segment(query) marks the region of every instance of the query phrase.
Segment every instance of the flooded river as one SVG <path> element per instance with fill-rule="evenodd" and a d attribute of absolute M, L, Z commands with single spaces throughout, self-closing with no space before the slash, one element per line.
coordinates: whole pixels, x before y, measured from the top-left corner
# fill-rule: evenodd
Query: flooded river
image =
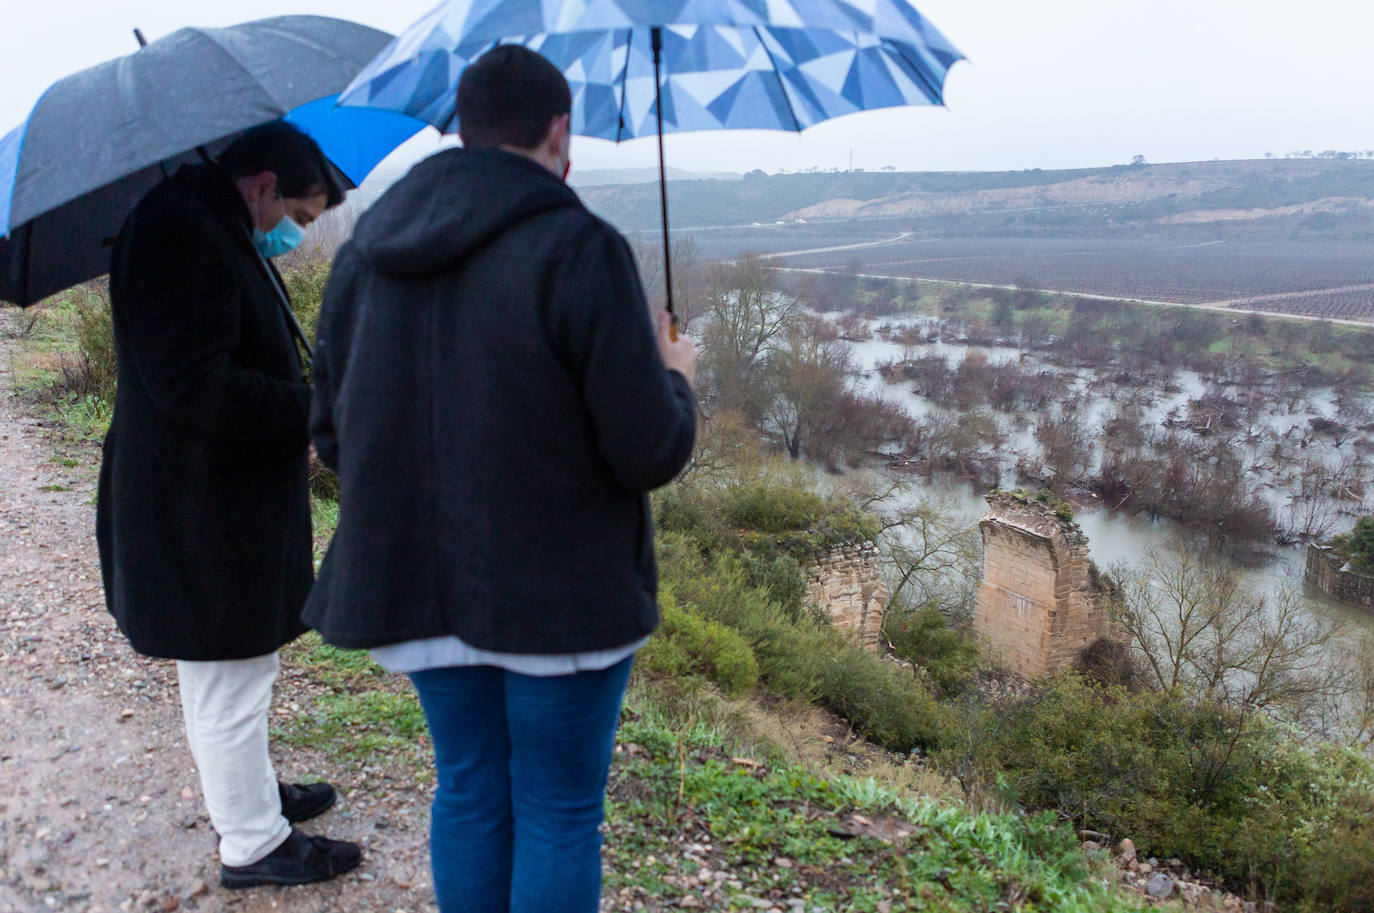
<path fill-rule="evenodd" d="M 849 344 L 861 388 L 900 404 L 917 420 L 948 411 L 913 391 L 911 382 L 888 383 L 874 368 L 882 362 L 900 361 L 904 355 L 940 354 L 953 366 L 973 351 L 982 354 L 990 363 L 1017 362 L 1024 367 L 1043 368 L 1065 376 L 1065 394 L 1082 393 L 1087 427 L 1098 429 L 1116 407 L 1108 397 L 1091 391 L 1093 371 L 1050 365 L 1011 346 L 973 346 L 941 341 L 910 346 L 876 336 Z M 1090 507 L 1079 507 L 1075 518 L 1088 537 L 1093 560 L 1104 570 L 1138 563 L 1151 549 L 1167 549 L 1189 534 L 1172 522 Z M 1305 560 L 1305 547 L 1272 545 L 1255 563 L 1238 564 L 1221 553 L 1215 559 L 1235 566 L 1245 583 L 1257 593 L 1272 594 L 1284 585 L 1301 585 Z M 951 515 L 973 527 L 987 508 L 982 494 L 966 482 L 938 476 L 929 482 L 918 474 L 900 474 L 910 485 L 904 497 L 916 501 L 937 497 Z M 1284 435 L 1300 432 L 1313 417 L 1332 418 L 1338 405 L 1331 390 L 1318 388 L 1310 392 L 1296 408 L 1276 411 L 1265 418 L 1269 433 Z M 1204 394 L 1207 384 L 1193 371 L 1178 371 L 1167 391 L 1157 391 L 1145 413 L 1146 421 L 1157 426 L 1174 410 L 1186 412 L 1188 402 Z M 1007 442 L 1001 461 L 1001 486 L 1017 486 L 1014 468 L 1018 456 L 1035 448 L 1033 416 L 998 414 Z M 1340 603 L 1308 588 L 1305 593 L 1324 618 L 1343 623 L 1353 638 L 1362 634 L 1374 635 L 1374 611 Z M 1261 489 L 1277 514 L 1291 501 L 1288 485 L 1276 474 Z M 1310 452 L 1326 459 L 1338 458 L 1337 444 L 1313 439 Z M 1344 531 L 1354 520 L 1345 515 L 1336 521 L 1334 531 Z M 939 323 L 937 318 L 906 318 L 902 324 Z M 1255 443 L 1246 463 L 1257 463 L 1262 443 Z M 1360 509 L 1367 514 L 1372 506 L 1366 502 Z M 884 319 L 872 324 L 898 323 Z"/>

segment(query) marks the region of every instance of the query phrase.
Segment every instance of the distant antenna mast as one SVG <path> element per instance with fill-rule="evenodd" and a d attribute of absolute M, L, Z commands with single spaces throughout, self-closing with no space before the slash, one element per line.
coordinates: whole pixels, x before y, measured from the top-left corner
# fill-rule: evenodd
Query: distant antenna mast
<path fill-rule="evenodd" d="M 853 174 L 853 151 L 851 146 L 849 153 L 849 172 Z"/>

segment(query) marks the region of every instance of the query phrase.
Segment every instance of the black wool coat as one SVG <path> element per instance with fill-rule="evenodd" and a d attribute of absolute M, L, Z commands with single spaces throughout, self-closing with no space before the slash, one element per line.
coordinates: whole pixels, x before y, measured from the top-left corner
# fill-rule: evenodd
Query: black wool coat
<path fill-rule="evenodd" d="M 695 402 L 685 378 L 663 366 L 637 270 L 623 237 L 585 209 L 573 191 L 537 163 L 501 150 L 444 151 L 418 164 L 361 218 L 352 241 L 339 252 L 326 292 L 317 339 L 312 434 L 320 457 L 338 469 L 341 488 L 339 524 L 303 616 L 327 641 L 347 648 L 452 634 L 481 649 L 530 654 L 577 652 L 626 645 L 657 626 L 656 575 L 647 491 L 672 480 L 689 459 L 695 431 Z"/>
<path fill-rule="evenodd" d="M 113 250 L 110 285 L 119 381 L 112 423 L 105 443 L 98 496 L 97 532 L 107 605 L 136 651 L 147 655 L 188 660 L 227 660 L 267 654 L 305 631 L 298 616 L 313 579 L 307 464 L 309 394 L 294 343 L 272 284 L 252 246 L 250 213 L 233 183 L 217 166 L 187 166 L 149 192 L 125 222 Z"/>

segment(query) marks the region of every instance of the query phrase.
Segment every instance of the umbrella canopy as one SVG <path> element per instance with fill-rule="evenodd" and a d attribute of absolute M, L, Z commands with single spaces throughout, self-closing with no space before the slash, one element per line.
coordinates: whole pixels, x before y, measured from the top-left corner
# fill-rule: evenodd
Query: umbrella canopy
<path fill-rule="evenodd" d="M 542 54 L 562 69 L 574 93 L 574 133 L 618 141 L 657 133 L 657 100 L 661 91 L 663 132 L 716 129 L 803 129 L 828 118 L 887 106 L 941 104 L 945 74 L 962 55 L 905 0 L 879 0 L 866 12 L 842 0 L 792 0 L 788 2 L 648 2 L 532 4 L 519 0 L 452 0 L 413 24 L 364 70 L 341 97 L 341 104 L 381 107 L 413 115 L 449 133 L 457 130 L 454 89 L 465 66 L 496 43 L 520 43 Z M 661 34 L 661 84 L 654 76 L 654 28 Z"/>
<path fill-rule="evenodd" d="M 382 107 L 418 117 L 446 132 L 457 131 L 455 88 L 466 65 L 497 43 L 519 43 L 542 54 L 561 69 L 573 92 L 573 133 L 619 141 L 652 134 L 658 136 L 667 310 L 673 310 L 663 133 L 676 131 L 750 128 L 800 130 L 831 117 L 889 106 L 942 104 L 946 72 L 963 55 L 906 0 L 544 0 L 448 0 L 406 29 L 341 95 L 341 105 Z"/>
<path fill-rule="evenodd" d="M 108 243 L 139 199 L 178 163 L 217 152 L 245 130 L 284 116 L 315 138 L 348 181 L 356 184 L 389 152 L 423 127 L 422 123 L 393 112 L 340 109 L 335 104 L 338 91 L 391 40 L 386 33 L 354 23 L 318 16 L 285 16 L 217 29 L 181 29 L 130 54 L 66 77 L 45 91 L 25 122 L 0 140 L 0 299 L 24 305 L 108 271 Z"/>

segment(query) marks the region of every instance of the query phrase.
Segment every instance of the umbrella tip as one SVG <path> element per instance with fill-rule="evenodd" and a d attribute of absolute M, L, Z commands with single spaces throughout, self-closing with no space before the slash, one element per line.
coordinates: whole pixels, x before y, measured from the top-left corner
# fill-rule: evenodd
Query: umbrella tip
<path fill-rule="evenodd" d="M 140 48 L 146 47 L 148 43 L 146 38 L 140 28 L 134 27 L 133 32 L 134 36 L 138 42 Z"/>

